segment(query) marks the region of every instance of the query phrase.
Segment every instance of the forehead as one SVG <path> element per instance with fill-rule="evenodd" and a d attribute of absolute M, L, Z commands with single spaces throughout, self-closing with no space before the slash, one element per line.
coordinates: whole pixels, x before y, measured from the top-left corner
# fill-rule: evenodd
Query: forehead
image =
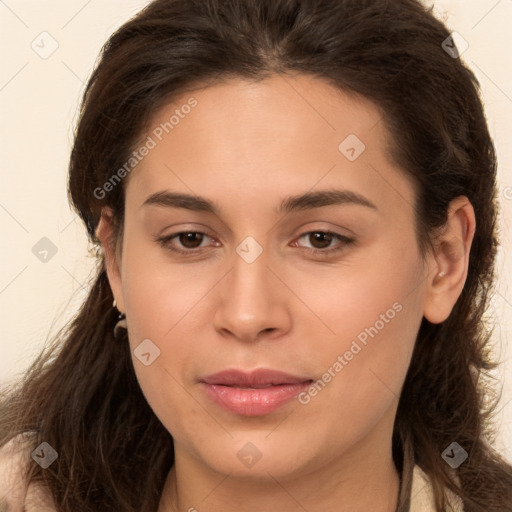
<path fill-rule="evenodd" d="M 233 78 L 209 85 L 198 86 L 178 96 L 169 104 L 159 109 L 153 116 L 147 131 L 164 126 L 171 121 L 174 139 L 178 141 L 180 132 L 186 138 L 194 131 L 198 137 L 204 129 L 210 139 L 226 138 L 226 144 L 219 148 L 225 151 L 234 148 L 227 143 L 236 136 L 238 144 L 244 139 L 250 146 L 253 141 L 292 138 L 297 148 L 308 148 L 313 144 L 303 145 L 305 139 L 317 144 L 319 137 L 329 143 L 333 135 L 335 140 L 346 133 L 357 133 L 362 137 L 368 138 L 367 130 L 382 125 L 372 134 L 372 138 L 386 146 L 385 133 L 381 113 L 378 106 L 354 92 L 342 91 L 316 76 L 293 73 L 287 75 L 276 75 L 256 82 L 240 78 Z M 193 97 L 198 104 L 191 109 L 186 106 Z M 181 109 L 188 112 L 183 115 Z"/>
<path fill-rule="evenodd" d="M 151 138 L 153 147 L 132 172 L 129 178 L 134 184 L 129 195 L 136 195 L 139 203 L 149 194 L 165 188 L 216 198 L 222 203 L 224 197 L 232 203 L 235 195 L 243 194 L 246 200 L 276 197 L 301 193 L 316 186 L 338 188 L 342 185 L 372 197 L 373 202 L 401 199 L 412 204 L 412 190 L 404 175 L 391 161 L 388 150 L 389 140 L 380 109 L 371 102 L 354 93 L 343 92 L 318 77 L 297 74 L 276 76 L 257 82 L 234 78 L 212 85 L 191 89 L 157 111 L 140 139 L 141 143 Z"/>

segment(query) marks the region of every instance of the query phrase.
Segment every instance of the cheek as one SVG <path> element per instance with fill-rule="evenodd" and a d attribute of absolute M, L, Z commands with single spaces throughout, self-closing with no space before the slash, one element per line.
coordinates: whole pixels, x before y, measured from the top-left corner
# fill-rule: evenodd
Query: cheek
<path fill-rule="evenodd" d="M 323 335 L 319 336 L 310 331 L 309 336 L 314 337 L 316 343 L 302 354 L 304 360 L 315 361 L 317 385 L 311 388 L 311 394 L 302 398 L 311 406 L 311 419 L 320 414 L 327 415 L 331 424 L 339 426 L 341 421 L 346 429 L 363 432 L 368 425 L 378 420 L 393 403 L 397 401 L 409 366 L 416 337 L 422 320 L 423 278 L 421 274 L 421 262 L 413 247 L 409 252 L 402 250 L 399 255 L 390 248 L 385 257 L 376 258 L 362 269 L 339 273 L 339 277 L 330 278 L 323 294 L 309 294 L 308 303 L 312 310 L 321 312 L 321 320 L 329 330 L 322 326 Z M 320 323 L 314 322 L 317 329 Z M 317 280 L 317 286 L 322 282 Z"/>
<path fill-rule="evenodd" d="M 326 338 L 316 345 L 316 350 L 306 354 L 306 358 L 314 362 L 318 372 L 315 381 L 300 399 L 301 408 L 294 415 L 296 422 L 300 418 L 311 432 L 321 437 L 330 439 L 330 447 L 334 453 L 339 453 L 363 439 L 377 428 L 384 433 L 392 425 L 394 412 L 409 365 L 420 320 L 413 304 L 404 301 L 388 309 L 386 300 L 381 308 L 378 302 L 363 307 L 363 311 L 340 320 L 336 326 L 337 337 L 333 341 Z M 380 314 L 384 315 L 385 320 L 380 319 Z"/>
<path fill-rule="evenodd" d="M 179 418 L 186 417 L 189 428 L 196 417 L 205 421 L 204 414 L 184 386 L 184 381 L 190 382 L 189 375 L 201 357 L 198 330 L 204 323 L 202 316 L 208 292 L 218 279 L 218 274 L 207 269 L 198 274 L 191 265 L 179 267 L 170 263 L 163 249 L 152 247 L 145 242 L 126 237 L 124 246 L 122 275 L 124 300 L 128 319 L 129 340 L 135 372 L 142 391 L 150 406 L 160 420 L 176 439 L 180 438 L 183 430 Z M 157 355 L 147 367 L 136 355 L 138 347 L 150 340 L 156 349 L 149 344 L 149 352 L 156 350 Z"/>
<path fill-rule="evenodd" d="M 318 350 L 317 358 L 324 354 L 348 350 L 352 340 L 357 339 L 363 343 L 372 339 L 386 340 L 387 349 L 411 343 L 410 339 L 419 325 L 422 315 L 423 282 L 422 265 L 414 244 L 407 246 L 390 239 L 384 242 L 376 243 L 361 256 L 348 257 L 345 263 L 337 267 L 321 267 L 301 276 L 289 274 L 288 281 L 294 283 L 294 291 L 304 302 L 315 315 L 309 315 L 309 322 L 300 326 L 307 330 L 312 323 L 320 335 L 316 338 L 323 343 L 316 346 Z M 333 347 L 330 351 L 326 347 Z"/>
<path fill-rule="evenodd" d="M 148 272 L 146 268 L 135 274 L 136 264 L 133 271 L 125 280 L 125 302 L 127 311 L 129 340 L 134 368 L 140 388 L 153 411 L 175 439 L 180 439 L 184 433 L 179 418 L 187 417 L 187 424 L 191 424 L 200 411 L 195 411 L 195 403 L 184 386 L 183 373 L 193 367 L 194 356 L 198 356 L 193 331 L 182 328 L 187 325 L 187 319 L 194 310 L 193 306 L 204 293 L 177 278 L 172 279 L 162 276 L 161 272 Z M 150 355 L 150 365 L 144 364 L 144 358 L 139 359 L 136 355 L 142 352 L 138 349 L 150 340 L 149 352 L 155 351 L 155 356 Z"/>
<path fill-rule="evenodd" d="M 218 277 L 216 273 L 203 266 L 200 271 L 194 264 L 178 265 L 172 262 L 170 254 L 154 242 L 146 240 L 140 232 L 126 237 L 124 250 L 122 284 L 129 326 L 134 336 L 162 340 L 172 335 L 173 330 L 179 329 L 182 321 L 186 321 L 196 313 L 196 305 L 200 304 Z"/>

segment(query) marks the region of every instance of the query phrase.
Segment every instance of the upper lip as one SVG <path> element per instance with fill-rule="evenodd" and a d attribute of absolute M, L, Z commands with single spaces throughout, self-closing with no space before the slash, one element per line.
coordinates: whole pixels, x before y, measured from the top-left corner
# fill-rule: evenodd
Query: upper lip
<path fill-rule="evenodd" d="M 203 383 L 236 387 L 266 387 L 274 385 L 293 384 L 302 383 L 312 380 L 306 377 L 296 376 L 276 370 L 261 368 L 250 372 L 245 372 L 240 370 L 232 369 L 226 370 L 213 374 L 201 379 Z"/>

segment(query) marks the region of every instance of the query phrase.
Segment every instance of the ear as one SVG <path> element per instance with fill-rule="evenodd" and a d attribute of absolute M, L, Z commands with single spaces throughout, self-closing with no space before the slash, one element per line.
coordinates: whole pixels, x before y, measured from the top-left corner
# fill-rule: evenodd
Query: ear
<path fill-rule="evenodd" d="M 105 207 L 102 210 L 100 219 L 96 231 L 96 235 L 100 242 L 104 251 L 106 271 L 111 289 L 116 302 L 117 307 L 120 312 L 125 312 L 124 302 L 122 293 L 121 266 L 121 256 L 114 239 L 113 218 L 113 213 L 111 208 Z"/>
<path fill-rule="evenodd" d="M 468 271 L 470 250 L 475 231 L 475 216 L 473 207 L 466 196 L 459 196 L 450 203 L 447 221 L 435 243 L 435 252 L 430 256 L 431 260 L 429 265 L 430 271 L 428 276 L 423 315 L 430 322 L 436 324 L 445 321 L 449 316 L 464 287 Z"/>

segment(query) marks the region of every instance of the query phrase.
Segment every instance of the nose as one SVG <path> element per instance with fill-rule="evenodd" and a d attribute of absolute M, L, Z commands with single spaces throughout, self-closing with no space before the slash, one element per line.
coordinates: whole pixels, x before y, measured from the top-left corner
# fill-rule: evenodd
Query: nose
<path fill-rule="evenodd" d="M 236 254 L 233 260 L 233 267 L 217 287 L 218 306 L 214 318 L 214 327 L 223 337 L 230 337 L 243 341 L 248 342 L 277 337 L 288 331 L 291 325 L 290 311 L 288 302 L 292 294 L 278 277 L 279 272 L 275 268 L 271 268 L 265 251 L 253 262 L 249 263 Z"/>

